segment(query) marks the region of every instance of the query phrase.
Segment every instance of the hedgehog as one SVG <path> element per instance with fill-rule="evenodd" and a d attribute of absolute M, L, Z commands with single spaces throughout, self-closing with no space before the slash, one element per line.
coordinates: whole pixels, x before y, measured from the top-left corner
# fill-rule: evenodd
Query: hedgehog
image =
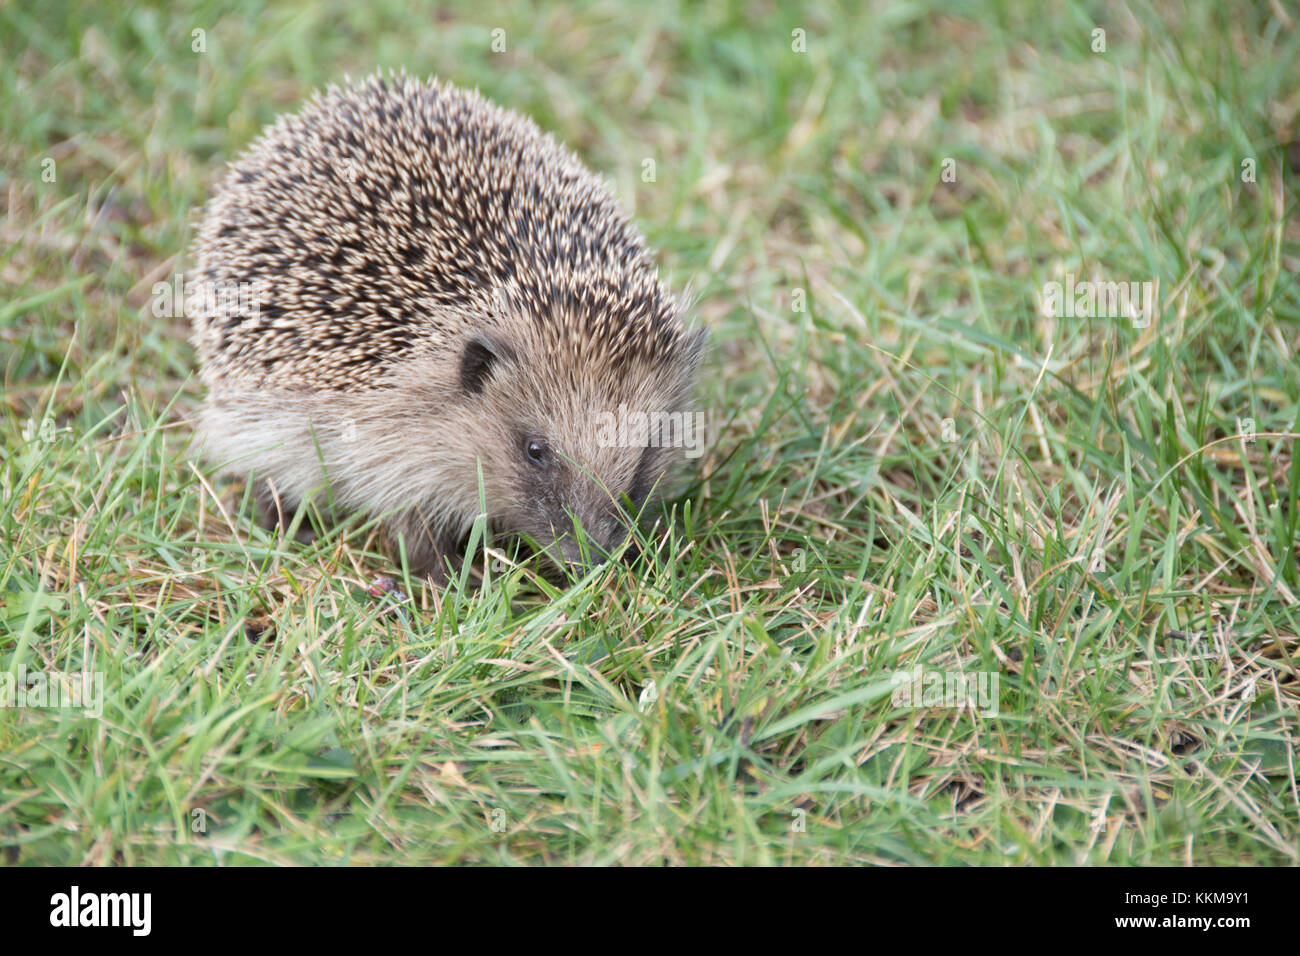
<path fill-rule="evenodd" d="M 619 550 L 643 508 L 665 496 L 681 471 L 683 440 L 670 432 L 692 421 L 692 396 L 708 333 L 686 327 L 682 306 L 661 280 L 646 241 L 619 207 L 609 186 L 535 122 L 443 80 L 415 80 L 402 72 L 327 87 L 295 114 L 282 116 L 230 164 L 204 209 L 197 231 L 192 334 L 206 395 L 198 427 L 200 449 L 225 472 L 249 478 L 262 524 L 284 527 L 300 507 L 331 516 L 359 513 L 375 519 L 412 572 L 443 581 L 461 563 L 466 538 L 481 514 L 492 532 L 529 541 L 557 567 L 598 564 Z M 610 428 L 619 415 L 635 427 Z"/>

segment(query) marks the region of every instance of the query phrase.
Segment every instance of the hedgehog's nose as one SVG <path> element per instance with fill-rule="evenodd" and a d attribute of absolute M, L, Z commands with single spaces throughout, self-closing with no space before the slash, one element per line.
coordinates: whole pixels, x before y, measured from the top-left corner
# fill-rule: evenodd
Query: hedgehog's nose
<path fill-rule="evenodd" d="M 558 549 L 562 563 L 573 573 L 585 573 L 609 561 L 610 552 L 589 537 L 581 542 L 571 535 L 566 535 L 558 541 Z"/>
<path fill-rule="evenodd" d="M 563 563 L 576 571 L 586 571 L 606 563 L 623 543 L 628 534 L 628 527 L 615 516 L 605 521 L 581 526 L 576 522 L 573 531 L 559 538 L 557 544 Z"/>

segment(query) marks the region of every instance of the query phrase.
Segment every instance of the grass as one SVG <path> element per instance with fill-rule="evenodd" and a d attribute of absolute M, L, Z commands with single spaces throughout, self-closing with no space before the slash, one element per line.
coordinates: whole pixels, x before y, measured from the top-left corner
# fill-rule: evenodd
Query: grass
<path fill-rule="evenodd" d="M 66 708 L 0 707 L 0 860 L 13 864 L 631 863 L 1294 864 L 1300 861 L 1299 733 L 1300 229 L 1295 216 L 1300 144 L 1300 29 L 1285 4 L 1000 4 L 701 4 L 488 12 L 475 3 L 416 13 L 390 0 L 299 9 L 246 2 L 118 6 L 0 5 L 0 673 L 102 673 L 102 716 Z M 701 390 L 712 444 L 642 567 L 611 566 L 559 586 L 495 549 L 487 567 L 441 591 L 401 575 L 359 523 L 306 547 L 256 529 L 240 485 L 215 479 L 186 452 L 200 395 L 184 320 L 152 317 L 150 287 L 187 267 L 194 215 L 224 162 L 317 85 L 384 66 L 443 75 L 539 120 L 609 178 L 646 231 L 675 287 L 691 282 L 714 343 Z M 1039 305 L 1046 283 L 1078 280 L 1155 283 L 1151 318 L 1048 316 Z M 979 708 L 901 692 L 932 687 L 930 675 L 997 680 Z M 407 602 L 369 587 L 378 575 L 396 575 Z"/>

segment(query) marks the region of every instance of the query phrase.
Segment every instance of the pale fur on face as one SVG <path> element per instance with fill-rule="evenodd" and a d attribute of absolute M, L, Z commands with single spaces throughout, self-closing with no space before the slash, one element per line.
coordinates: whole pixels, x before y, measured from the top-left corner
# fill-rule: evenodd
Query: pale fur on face
<path fill-rule="evenodd" d="M 653 365 L 639 360 L 615 374 L 568 366 L 540 342 L 506 328 L 486 331 L 497 349 L 476 392 L 465 389 L 461 366 L 467 344 L 421 355 L 397 366 L 376 388 L 350 392 L 277 389 L 227 378 L 211 391 L 200 426 L 203 454 L 235 473 L 253 473 L 271 484 L 288 509 L 310 500 L 341 513 L 359 512 L 383 519 L 391 539 L 403 534 L 413 566 L 425 563 L 415 557 L 465 537 L 485 503 L 489 524 L 500 533 L 529 536 L 555 560 L 575 563 L 581 558 L 573 523 L 576 517 L 596 556 L 615 550 L 627 534 L 624 494 L 634 509 L 669 490 L 681 448 L 624 447 L 600 441 L 596 416 L 623 408 L 651 412 L 685 411 L 704 336 L 681 340 L 679 353 Z M 545 469 L 529 460 L 524 446 L 529 439 L 543 441 L 553 456 Z"/>

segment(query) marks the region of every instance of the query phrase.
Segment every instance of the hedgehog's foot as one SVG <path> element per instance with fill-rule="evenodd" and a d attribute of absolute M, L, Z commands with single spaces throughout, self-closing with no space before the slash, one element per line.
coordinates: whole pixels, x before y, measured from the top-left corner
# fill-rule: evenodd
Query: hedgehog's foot
<path fill-rule="evenodd" d="M 253 492 L 256 506 L 256 519 L 259 525 L 269 531 L 288 531 L 300 506 L 298 502 L 281 493 L 270 479 L 259 478 L 255 480 Z M 313 523 L 310 515 L 305 515 L 294 535 L 294 540 L 301 544 L 311 544 L 319 537 L 319 530 Z"/>
<path fill-rule="evenodd" d="M 404 549 L 408 566 L 412 574 L 426 576 L 439 586 L 446 586 L 451 576 L 459 571 L 463 558 L 455 538 L 437 531 L 417 512 L 412 512 L 397 520 L 391 528 L 392 547 Z"/>

